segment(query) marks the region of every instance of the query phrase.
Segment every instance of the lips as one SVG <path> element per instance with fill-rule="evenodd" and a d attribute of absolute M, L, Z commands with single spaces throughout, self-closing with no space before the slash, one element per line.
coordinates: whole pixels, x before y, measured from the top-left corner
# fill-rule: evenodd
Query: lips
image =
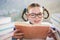
<path fill-rule="evenodd" d="M 33 22 L 38 23 L 42 20 L 36 20 Z"/>

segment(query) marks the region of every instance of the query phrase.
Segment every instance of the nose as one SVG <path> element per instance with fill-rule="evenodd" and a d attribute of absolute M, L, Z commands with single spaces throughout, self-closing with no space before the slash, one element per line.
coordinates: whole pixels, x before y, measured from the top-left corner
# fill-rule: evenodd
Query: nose
<path fill-rule="evenodd" d="M 37 15 L 36 18 L 39 18 Z"/>
<path fill-rule="evenodd" d="M 35 18 L 35 20 L 40 20 L 41 18 L 40 19 L 37 15 Z"/>

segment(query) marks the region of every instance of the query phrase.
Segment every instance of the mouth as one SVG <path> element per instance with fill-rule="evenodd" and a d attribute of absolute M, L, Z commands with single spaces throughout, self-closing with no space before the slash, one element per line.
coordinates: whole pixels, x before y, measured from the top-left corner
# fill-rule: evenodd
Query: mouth
<path fill-rule="evenodd" d="M 36 20 L 33 22 L 38 23 L 42 20 Z"/>

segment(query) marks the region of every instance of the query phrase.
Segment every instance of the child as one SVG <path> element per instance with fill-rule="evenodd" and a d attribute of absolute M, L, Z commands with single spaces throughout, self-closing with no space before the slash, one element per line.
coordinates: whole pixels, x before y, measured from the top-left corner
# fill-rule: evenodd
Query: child
<path fill-rule="evenodd" d="M 36 3 L 33 3 L 32 4 L 28 6 L 28 8 L 27 9 L 25 9 L 25 11 L 26 13 L 24 13 L 22 14 L 22 17 L 24 20 L 27 21 L 27 23 L 33 24 L 32 25 L 34 25 L 34 24 L 41 24 L 41 23 L 46 23 L 41 21 L 43 21 L 43 18 L 44 18 L 44 11 L 46 11 L 48 15 L 48 17 L 44 19 L 47 19 L 49 17 L 48 11 L 40 6 L 39 4 Z M 20 38 L 20 39 L 23 38 L 23 33 L 18 33 L 18 30 L 15 33 L 17 33 L 15 34 L 15 38 Z M 48 37 L 53 37 L 54 38 L 54 40 L 57 40 L 53 32 L 52 32 L 52 30 L 47 34 L 48 35 Z M 26 40 L 40 40 L 40 39 L 26 39 Z M 24 19 L 24 15 L 26 15 L 27 20 Z M 44 40 L 44 39 L 41 39 L 41 40 Z M 18 34 L 17 36 L 16 34 Z M 25 39 L 22 39 L 25 40 Z M 51 28 L 52 29 L 52 28 Z"/>

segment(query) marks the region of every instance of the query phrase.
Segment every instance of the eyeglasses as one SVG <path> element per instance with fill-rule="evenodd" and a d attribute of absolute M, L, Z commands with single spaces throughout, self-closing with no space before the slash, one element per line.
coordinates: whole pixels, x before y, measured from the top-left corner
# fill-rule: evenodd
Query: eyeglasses
<path fill-rule="evenodd" d="M 36 18 L 37 15 L 39 18 L 42 17 L 43 13 L 36 13 L 38 14 L 34 13 L 30 13 L 29 16 L 33 18 Z"/>

